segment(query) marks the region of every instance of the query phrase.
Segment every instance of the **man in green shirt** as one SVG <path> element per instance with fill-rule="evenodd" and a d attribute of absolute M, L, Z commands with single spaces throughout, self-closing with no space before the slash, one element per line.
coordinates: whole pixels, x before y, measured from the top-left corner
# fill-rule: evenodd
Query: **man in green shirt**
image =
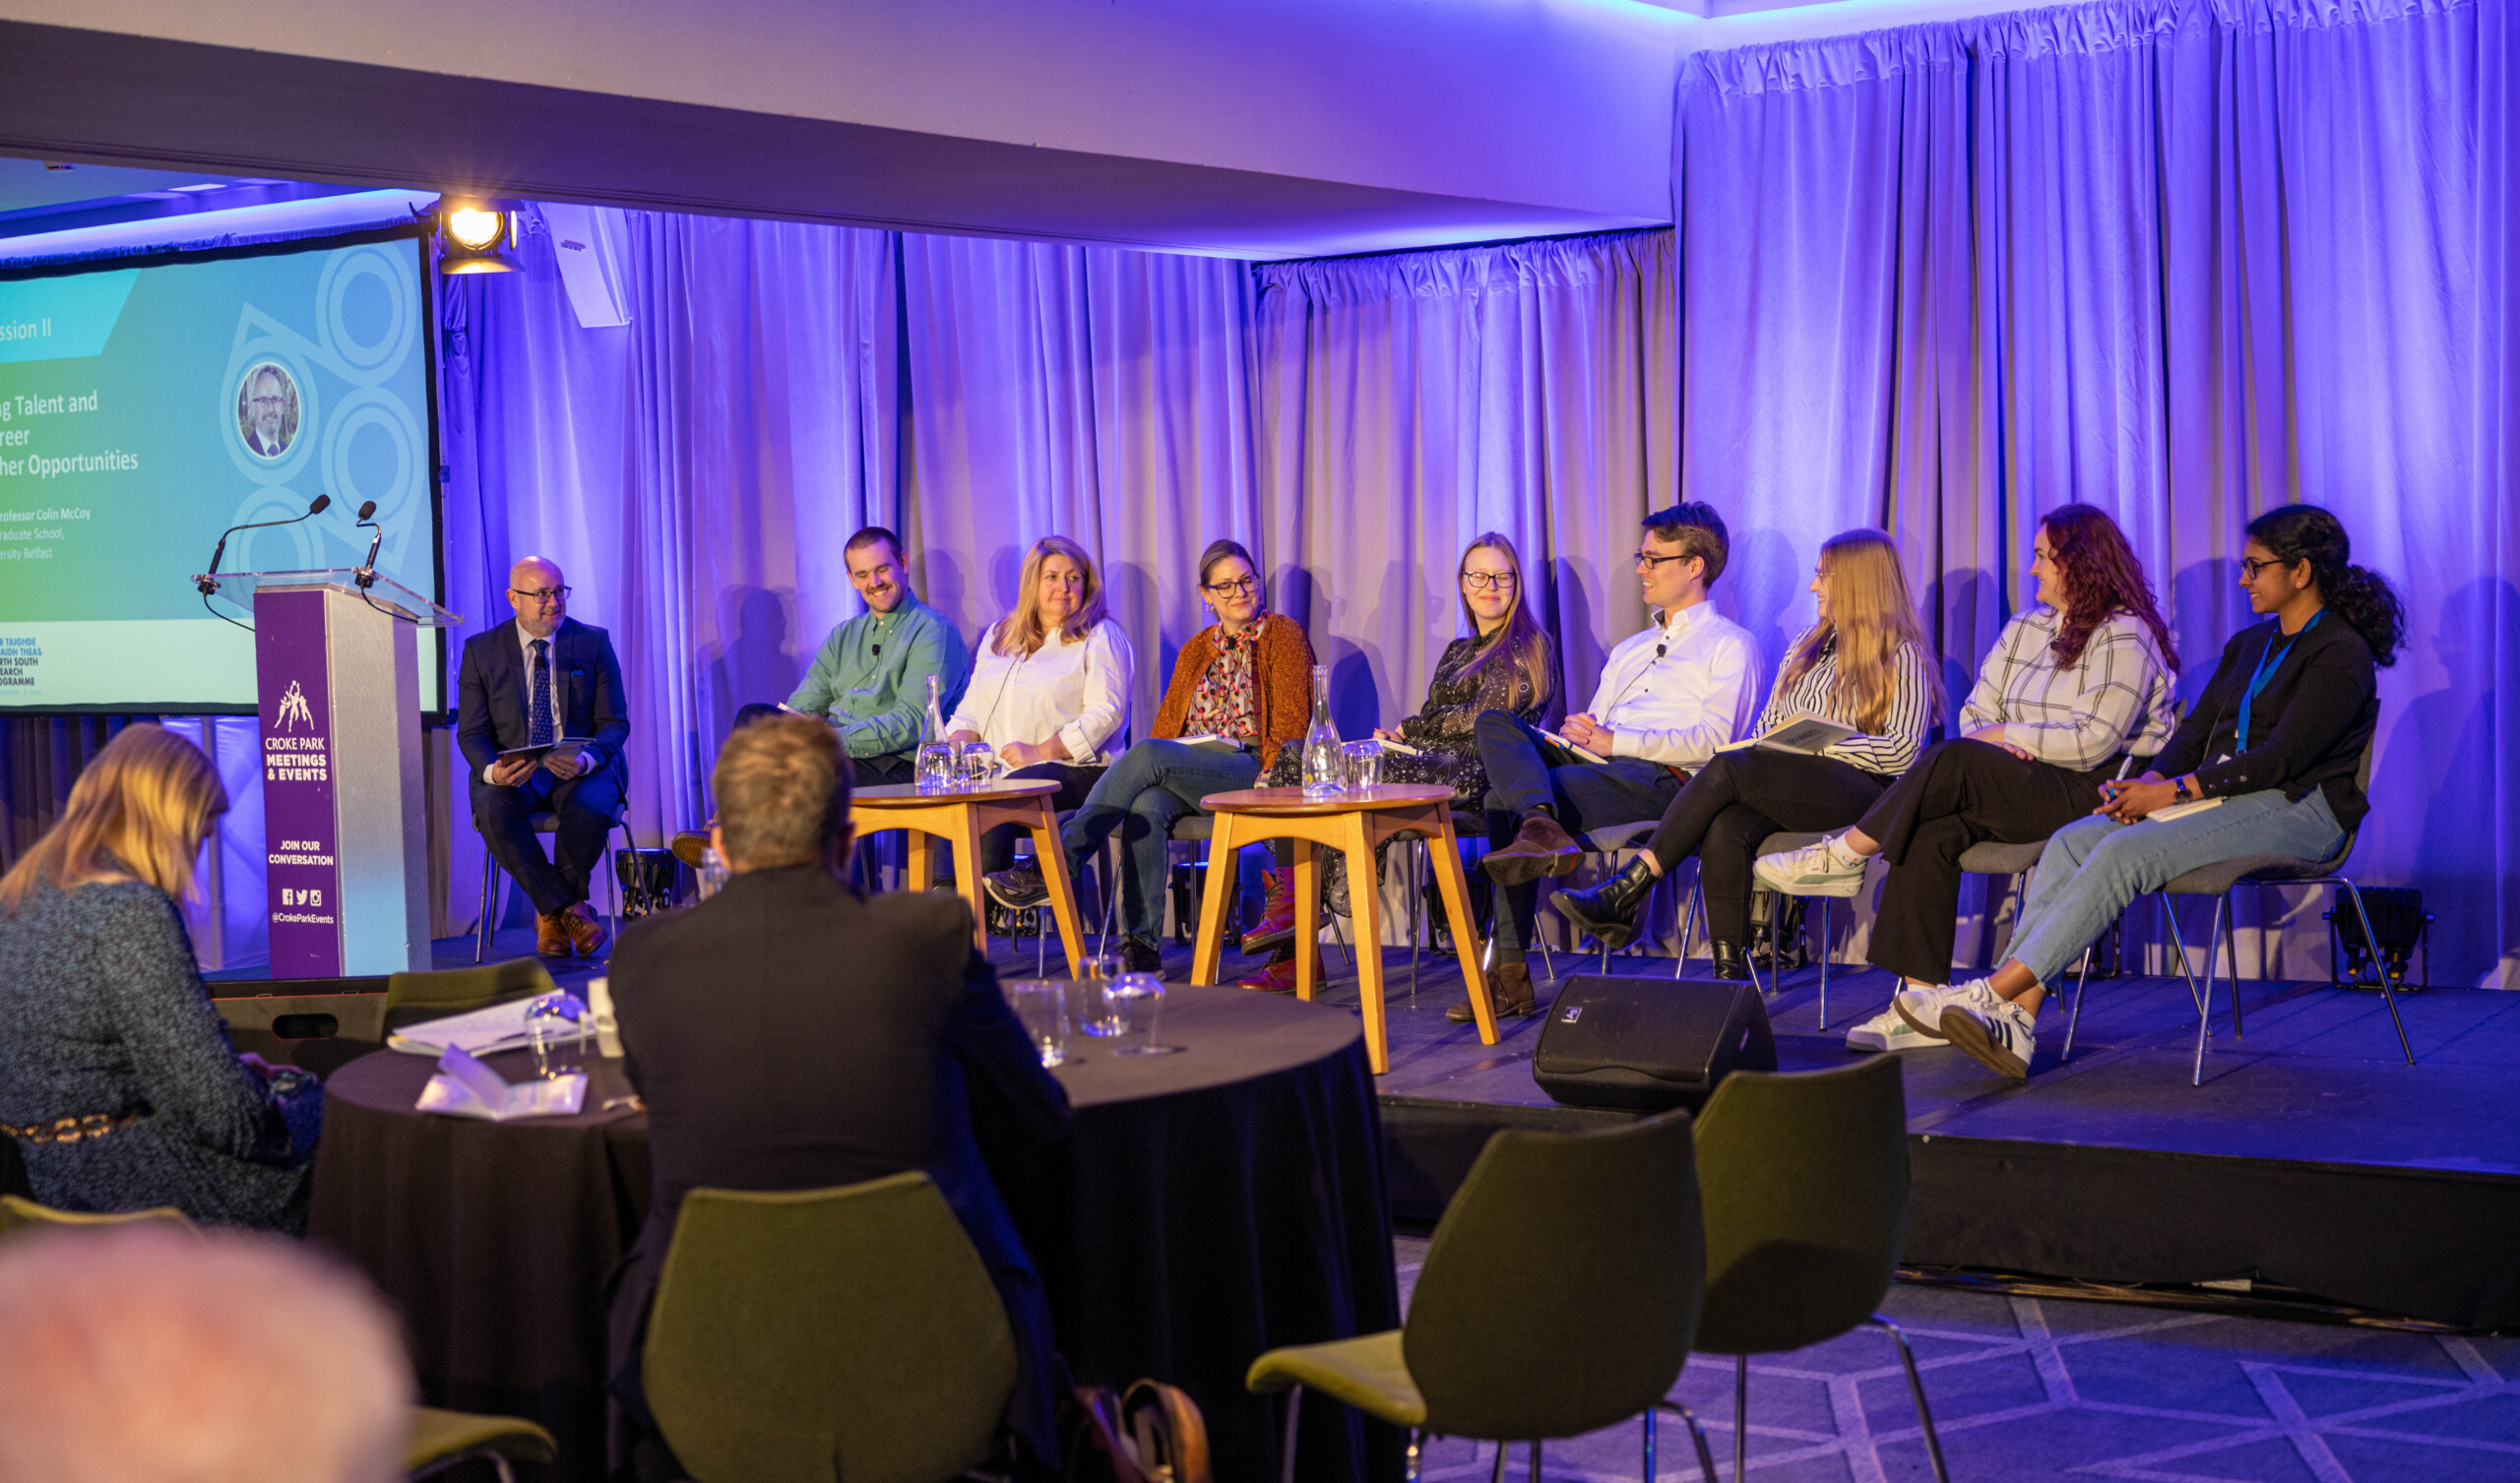
<path fill-rule="evenodd" d="M 828 719 L 837 728 L 859 782 L 907 782 L 914 778 L 914 755 L 924 720 L 927 676 L 938 677 L 941 714 L 951 715 L 968 682 L 970 665 L 967 648 L 951 622 L 912 594 L 897 536 L 884 527 L 868 526 L 851 535 L 843 552 L 850 580 L 869 611 L 833 629 L 801 684 L 785 704 L 789 711 Z"/>

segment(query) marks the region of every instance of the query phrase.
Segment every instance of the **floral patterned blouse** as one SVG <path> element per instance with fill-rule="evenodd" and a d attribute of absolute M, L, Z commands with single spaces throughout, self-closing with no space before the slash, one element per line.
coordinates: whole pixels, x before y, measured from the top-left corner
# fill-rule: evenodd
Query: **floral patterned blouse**
<path fill-rule="evenodd" d="M 1472 810 L 1482 808 L 1488 782 L 1475 743 L 1474 730 L 1479 713 L 1490 710 L 1506 711 L 1533 724 L 1553 725 L 1565 714 L 1554 644 L 1549 642 L 1545 660 L 1549 683 L 1546 700 L 1536 698 L 1519 665 L 1500 655 L 1474 674 L 1466 673 L 1481 648 L 1477 638 L 1461 638 L 1450 644 L 1439 658 L 1421 711 L 1394 727 L 1418 755 L 1385 752 L 1381 773 L 1386 782 L 1442 784 L 1454 788 L 1456 807 Z M 1267 778 L 1269 786 L 1292 786 L 1301 783 L 1300 749 L 1290 747 L 1283 752 Z"/>
<path fill-rule="evenodd" d="M 1259 631 L 1257 624 L 1238 635 L 1218 634 L 1218 656 L 1203 675 L 1190 704 L 1183 730 L 1184 735 L 1224 735 L 1251 742 L 1259 733 L 1255 672 Z"/>

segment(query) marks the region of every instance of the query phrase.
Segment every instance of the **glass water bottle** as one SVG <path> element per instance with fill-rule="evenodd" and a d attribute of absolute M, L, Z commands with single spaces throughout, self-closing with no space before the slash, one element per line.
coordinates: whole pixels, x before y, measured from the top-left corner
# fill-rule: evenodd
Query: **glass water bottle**
<path fill-rule="evenodd" d="M 1310 723 L 1302 744 L 1302 772 L 1304 795 L 1309 799 L 1335 798 L 1344 791 L 1345 768 L 1341 740 L 1330 717 L 1328 703 L 1328 672 L 1326 666 L 1315 665 L 1311 673 L 1312 706 Z"/>

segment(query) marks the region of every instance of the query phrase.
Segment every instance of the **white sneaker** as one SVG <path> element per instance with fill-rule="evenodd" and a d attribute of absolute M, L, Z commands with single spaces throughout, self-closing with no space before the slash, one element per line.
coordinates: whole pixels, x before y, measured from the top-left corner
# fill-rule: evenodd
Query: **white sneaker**
<path fill-rule="evenodd" d="M 1941 1039 L 1940 1017 L 1944 1008 L 1956 1004 L 1972 1004 L 1990 1011 L 2000 1000 L 1987 988 L 1985 979 L 1982 978 L 1947 987 L 1903 987 L 1892 999 L 1892 1013 L 1917 1031 Z"/>
<path fill-rule="evenodd" d="M 2036 1041 L 2036 1017 L 2015 1003 L 2001 1002 L 1991 1010 L 1964 1002 L 1945 1006 L 1941 1016 L 1940 1025 L 1949 1041 L 1997 1073 L 2015 1080 L 2026 1080 Z"/>
<path fill-rule="evenodd" d="M 1854 896 L 1861 886 L 1867 861 L 1849 861 L 1833 847 L 1834 836 L 1798 849 L 1757 857 L 1753 872 L 1760 886 L 1791 896 Z"/>
<path fill-rule="evenodd" d="M 1938 1030 L 1929 1032 L 1910 1024 L 1894 1008 L 1857 1025 L 1847 1033 L 1845 1043 L 1848 1050 L 1863 1052 L 1893 1052 L 1901 1050 L 1944 1046 L 1947 1042 Z"/>

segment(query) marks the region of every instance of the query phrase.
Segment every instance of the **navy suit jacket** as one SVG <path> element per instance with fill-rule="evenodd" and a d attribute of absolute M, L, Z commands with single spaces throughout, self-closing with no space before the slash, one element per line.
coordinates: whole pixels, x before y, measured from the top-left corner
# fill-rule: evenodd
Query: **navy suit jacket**
<path fill-rule="evenodd" d="M 1043 1455 L 1056 1456 L 1053 1348 L 1046 1298 L 983 1155 L 975 1116 L 988 1118 L 991 1143 L 1038 1153 L 1066 1133 L 1069 1104 L 1002 996 L 989 963 L 972 949 L 969 907 L 951 895 L 902 892 L 866 897 L 817 866 L 741 873 L 709 901 L 626 923 L 609 964 L 625 1068 L 648 1106 L 654 1198 L 643 1229 L 616 1281 L 610 1318 L 613 1374 L 634 1373 L 645 1320 L 685 1195 L 696 1186 L 772 1192 L 843 1186 L 916 1169 L 928 1172 L 967 1231 L 996 1284 L 1018 1343 L 1022 1374 L 1007 1421 Z"/>
<path fill-rule="evenodd" d="M 530 737 L 525 661 L 514 618 L 466 641 L 460 665 L 457 736 L 474 788 L 482 786 L 481 773 L 503 751 L 527 745 Z M 621 670 L 605 630 L 565 618 L 553 637 L 549 654 L 562 721 L 562 735 L 594 738 L 595 766 L 619 768 L 630 729 Z"/>

